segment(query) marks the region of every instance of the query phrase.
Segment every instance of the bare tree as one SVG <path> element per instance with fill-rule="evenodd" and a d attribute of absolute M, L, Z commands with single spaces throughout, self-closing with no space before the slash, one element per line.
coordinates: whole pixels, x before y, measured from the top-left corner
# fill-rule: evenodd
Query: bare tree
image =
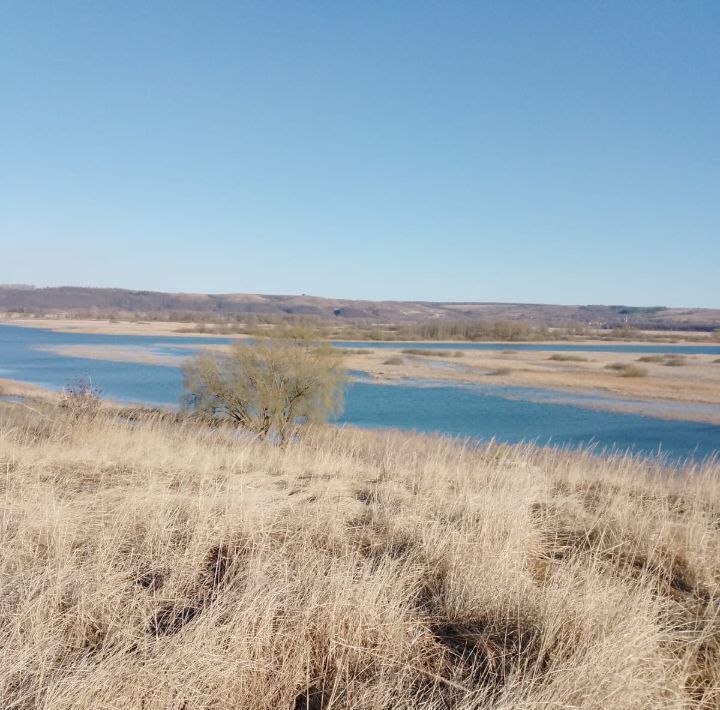
<path fill-rule="evenodd" d="M 262 438 L 274 436 L 283 444 L 293 427 L 302 423 L 326 421 L 331 414 L 340 411 L 342 404 L 343 386 L 346 379 L 339 352 L 327 344 L 316 343 L 306 332 L 287 332 L 283 336 L 232 345 L 229 353 L 201 353 L 183 368 L 185 393 L 183 399 L 184 407 L 190 411 L 207 416 L 230 418 Z"/>

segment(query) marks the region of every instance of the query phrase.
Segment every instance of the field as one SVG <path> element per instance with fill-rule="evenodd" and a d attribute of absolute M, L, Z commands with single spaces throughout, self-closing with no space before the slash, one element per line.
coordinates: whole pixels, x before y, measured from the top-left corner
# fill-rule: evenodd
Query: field
<path fill-rule="evenodd" d="M 0 590 L 0 704 L 4 709 L 61 708 L 213 709 L 446 708 L 717 708 L 720 703 L 720 466 L 716 463 L 683 471 L 667 471 L 661 464 L 504 446 L 472 447 L 441 438 L 320 427 L 282 448 L 171 416 L 106 410 L 94 419 L 77 420 L 50 405 L 0 405 L 0 477 L 3 499 Z"/>

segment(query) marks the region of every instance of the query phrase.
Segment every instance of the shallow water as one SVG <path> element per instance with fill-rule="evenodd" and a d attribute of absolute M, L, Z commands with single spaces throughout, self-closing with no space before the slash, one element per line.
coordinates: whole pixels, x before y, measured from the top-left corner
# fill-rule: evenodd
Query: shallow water
<path fill-rule="evenodd" d="M 461 386 L 436 385 L 430 386 L 403 386 L 358 382 L 353 385 L 342 421 L 362 427 L 390 427 L 427 432 L 441 432 L 456 436 L 483 439 L 493 438 L 507 443 L 530 442 L 572 447 L 594 445 L 599 450 L 626 450 L 650 455 L 661 453 L 672 459 L 700 459 L 717 453 L 720 448 L 720 427 L 703 423 L 661 419 L 638 415 L 595 410 L 566 404 L 531 401 L 494 394 L 473 385 Z"/>
<path fill-rule="evenodd" d="M 673 459 L 702 458 L 720 452 L 720 427 L 716 425 L 591 409 L 603 395 L 563 393 L 538 388 L 457 384 L 410 381 L 395 386 L 356 380 L 347 388 L 345 412 L 337 421 L 364 427 L 392 427 L 481 439 L 493 438 L 508 442 L 531 441 L 541 444 L 572 446 L 594 444 L 601 449 L 618 449 L 650 454 L 661 452 Z M 87 377 L 103 391 L 103 395 L 118 400 L 177 406 L 183 381 L 177 367 L 70 357 L 40 349 L 62 345 L 109 345 L 144 348 L 167 355 L 185 356 L 193 351 L 182 346 L 231 342 L 224 338 L 129 336 L 66 333 L 12 326 L 0 326 L 0 376 L 26 381 L 57 390 L 77 377 Z M 613 350 L 627 352 L 651 352 L 720 353 L 720 346 L 621 346 Z M 422 344 L 442 349 L 468 347 L 497 350 L 509 349 L 507 345 L 483 344 Z M 513 345 L 512 349 L 554 350 L 593 349 L 588 346 Z M 422 347 L 416 343 L 337 343 L 345 347 Z M 613 347 L 604 345 L 593 348 L 611 352 Z M 633 401 L 617 399 L 618 403 Z"/>

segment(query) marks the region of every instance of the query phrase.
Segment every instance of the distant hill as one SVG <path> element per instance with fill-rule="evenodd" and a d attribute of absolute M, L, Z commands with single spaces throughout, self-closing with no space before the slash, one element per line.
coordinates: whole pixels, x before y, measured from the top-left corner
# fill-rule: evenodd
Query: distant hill
<path fill-rule="evenodd" d="M 170 293 L 103 288 L 68 287 L 36 288 L 26 285 L 0 285 L 0 311 L 38 315 L 64 315 L 74 317 L 96 317 L 119 316 L 165 318 L 169 320 L 217 319 L 224 320 L 248 316 L 275 318 L 309 316 L 324 320 L 381 324 L 409 324 L 440 320 L 447 321 L 479 320 L 490 321 L 510 320 L 550 326 L 574 324 L 598 328 L 614 328 L 626 324 L 632 327 L 653 330 L 712 330 L 720 327 L 720 309 L 645 307 L 617 305 L 588 305 L 568 306 L 544 304 L 402 301 L 371 301 L 323 298 L 304 295 L 216 294 Z"/>

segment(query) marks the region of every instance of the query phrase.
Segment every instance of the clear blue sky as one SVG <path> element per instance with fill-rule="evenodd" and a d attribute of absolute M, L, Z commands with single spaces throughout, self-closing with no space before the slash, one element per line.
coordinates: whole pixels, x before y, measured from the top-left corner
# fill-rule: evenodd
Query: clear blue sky
<path fill-rule="evenodd" d="M 0 281 L 216 292 L 302 293 L 353 298 L 720 306 L 720 1 L 586 2 L 399 2 L 239 2 L 2 0 L 0 10 Z"/>

